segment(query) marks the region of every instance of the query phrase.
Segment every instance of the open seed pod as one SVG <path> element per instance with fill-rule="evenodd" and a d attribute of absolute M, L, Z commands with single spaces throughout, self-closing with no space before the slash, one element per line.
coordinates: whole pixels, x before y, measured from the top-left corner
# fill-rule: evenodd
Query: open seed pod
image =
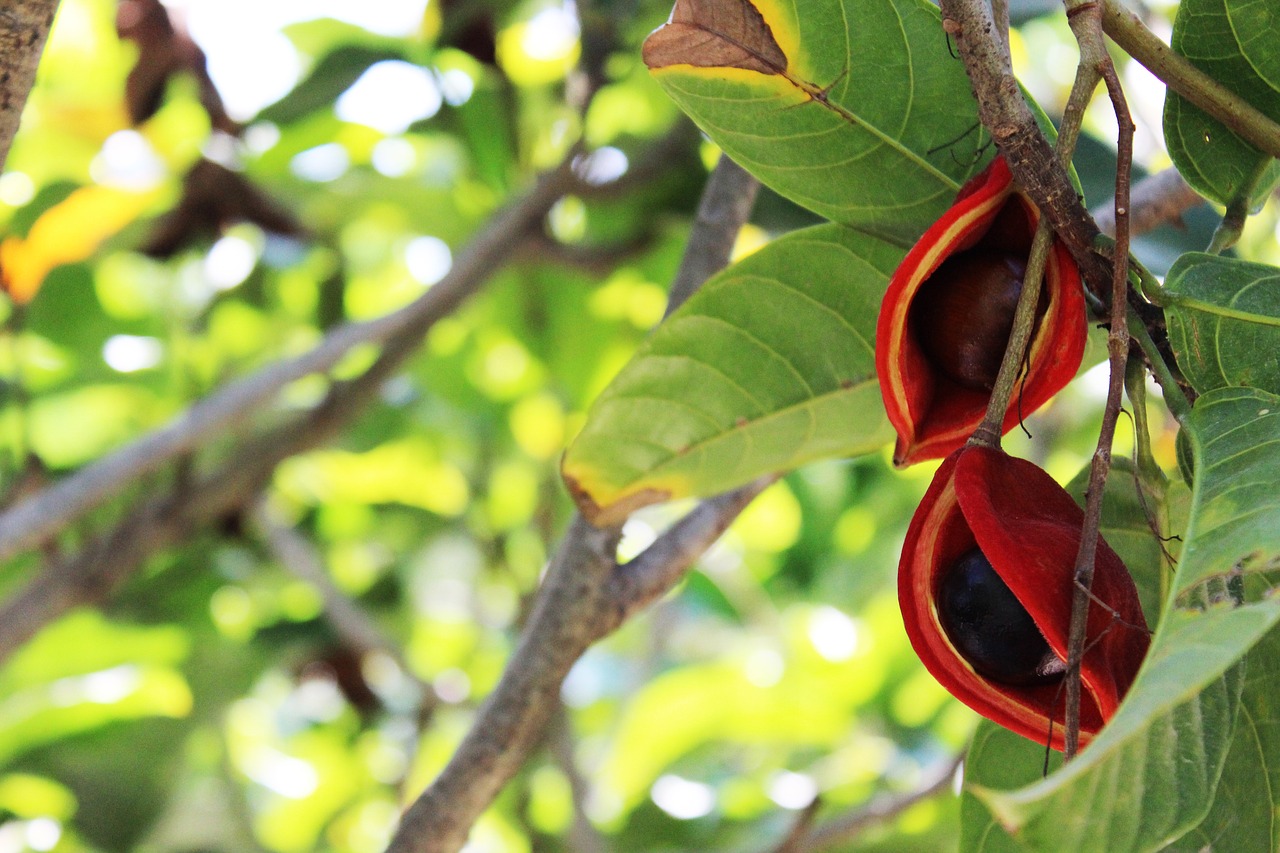
<path fill-rule="evenodd" d="M 982 715 L 1026 737 L 1058 749 L 1063 749 L 1065 694 L 1063 683 L 1073 592 L 1074 569 L 1084 515 L 1064 489 L 1036 465 L 989 448 L 966 445 L 941 464 L 908 529 L 899 569 L 899 600 L 908 637 L 927 669 L 949 692 Z M 1112 716 L 1133 681 L 1149 645 L 1149 634 L 1132 578 L 1116 553 L 1100 538 L 1097 549 L 1082 671 L 1081 743 L 1086 742 Z"/>
<path fill-rule="evenodd" d="M 951 209 L 925 232 L 892 275 L 879 315 L 876 338 L 877 371 L 888 417 L 898 434 L 894 460 L 899 467 L 947 455 L 967 440 L 982 419 L 1008 339 L 1039 211 L 1014 185 L 1004 158 L 998 156 L 984 171 L 965 185 Z M 1050 250 L 1023 377 L 1002 426 L 1004 432 L 1047 401 L 1073 377 L 1083 357 L 1086 329 L 1085 307 L 1078 270 L 1064 245 L 1055 240 Z"/>

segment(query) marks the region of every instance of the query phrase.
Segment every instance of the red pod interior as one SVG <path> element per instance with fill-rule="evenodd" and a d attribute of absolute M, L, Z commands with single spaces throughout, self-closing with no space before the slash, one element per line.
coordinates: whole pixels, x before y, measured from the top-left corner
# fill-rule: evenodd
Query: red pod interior
<path fill-rule="evenodd" d="M 995 249 L 1027 255 L 1039 217 L 1038 209 L 1012 185 L 1012 176 L 1002 157 L 997 157 L 985 171 L 964 186 L 950 210 L 928 229 L 903 260 L 890 280 L 878 319 L 876 346 L 877 370 L 888 416 L 898 435 L 894 459 L 899 466 L 946 455 L 961 446 L 982 420 L 990 393 L 958 385 L 938 370 L 925 354 L 911 320 L 921 288 L 947 259 L 974 249 Z M 1030 344 L 1026 372 L 1003 423 L 1003 432 L 1013 428 L 1020 417 L 1040 407 L 1074 376 L 1083 355 L 1086 327 L 1085 306 L 1078 271 L 1066 248 L 1056 239 L 1051 247 L 1042 288 L 1042 310 Z M 964 324 L 967 318 L 959 311 L 954 322 Z"/>

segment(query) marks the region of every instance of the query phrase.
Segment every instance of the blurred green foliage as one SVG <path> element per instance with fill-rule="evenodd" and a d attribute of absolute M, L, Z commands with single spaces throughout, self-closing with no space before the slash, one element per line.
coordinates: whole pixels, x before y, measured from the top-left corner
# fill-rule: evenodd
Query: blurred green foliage
<path fill-rule="evenodd" d="M 251 184 L 293 214 L 307 231 L 289 238 L 246 223 L 194 240 L 164 261 L 138 251 L 180 196 L 183 176 L 203 151 L 222 158 L 192 80 L 175 76 L 155 117 L 129 128 L 123 86 L 138 51 L 115 36 L 111 0 L 63 0 L 19 137 L 0 183 L 0 222 L 16 237 L 80 186 L 108 185 L 151 194 L 144 213 L 87 258 L 53 270 L 28 306 L 9 306 L 0 342 L 0 472 L 9 491 L 59 477 L 163 423 L 220 383 L 312 345 L 338 321 L 379 316 L 427 290 L 490 215 L 580 139 L 609 153 L 596 162 L 604 170 L 633 165 L 671 133 L 680 152 L 617 198 L 566 198 L 549 216 L 543 241 L 513 248 L 511 262 L 472 302 L 433 329 L 423 351 L 339 441 L 280 466 L 269 507 L 315 545 L 329 578 L 402 648 L 410 673 L 385 656 L 356 656 L 327 621 L 318 589 L 288 571 L 254 526 L 233 518 L 153 560 L 99 611 L 79 610 L 48 628 L 0 668 L 0 851 L 381 851 L 402 806 L 444 765 L 509 656 L 526 606 L 571 507 L 558 478 L 559 455 L 591 402 L 660 318 L 713 151 L 688 130 L 639 60 L 638 42 L 669 13 L 665 0 L 633 0 L 588 6 L 579 36 L 568 11 L 550 2 L 428 3 L 411 30 L 388 35 L 334 19 L 302 20 L 283 28 L 301 68 L 295 88 L 246 122 L 233 156 Z M 909 650 L 893 595 L 898 546 L 933 465 L 893 474 L 886 454 L 807 466 L 766 491 L 673 595 L 586 654 L 564 686 L 573 770 L 547 749 L 528 765 L 473 831 L 474 851 L 571 851 L 576 807 L 616 851 L 769 849 L 815 793 L 832 814 L 914 786 L 966 744 L 977 720 L 930 679 Z M 439 108 L 398 130 L 342 120 L 333 103 L 378 62 L 412 62 L 438 90 Z M 1016 449 L 1068 482 L 1090 455 L 1098 411 L 1097 383 L 1085 380 L 1028 424 L 1035 439 Z M 949 796 L 925 801 L 838 849 L 900 851 L 950 849 L 958 836 L 960 802 Z M 1066 27 L 1033 19 L 1013 45 L 1029 87 L 1050 111 L 1066 96 L 1063 81 L 1025 62 L 1029 47 L 1070 44 Z M 765 192 L 743 246 L 813 221 L 808 214 Z M 620 550 L 634 555 L 684 507 L 647 508 L 629 521 Z M 1245 233 L 1244 252 L 1277 262 L 1271 207 Z M 42 559 L 37 553 L 0 567 L 0 591 L 18 589 Z M 83 524 L 106 524 L 150 487 L 145 482 Z M 320 386 L 304 380 L 288 389 L 282 407 L 313 403 Z M 443 701 L 423 722 L 414 678 L 432 685 Z M 581 114 L 579 68 L 594 69 L 602 86 Z M 1158 458 L 1173 466 L 1172 431 L 1157 435 Z M 338 374 L 367 365 L 371 353 L 354 352 Z M 1201 248 L 1202 228 L 1168 237 Z M 207 45 L 211 58 L 224 63 L 235 44 Z M 56 547 L 74 549 L 86 531 L 69 530 Z M 1155 145 L 1146 147 L 1147 166 L 1168 162 Z M 252 76 L 254 54 L 233 56 Z M 577 775 L 587 792 L 575 807 Z"/>

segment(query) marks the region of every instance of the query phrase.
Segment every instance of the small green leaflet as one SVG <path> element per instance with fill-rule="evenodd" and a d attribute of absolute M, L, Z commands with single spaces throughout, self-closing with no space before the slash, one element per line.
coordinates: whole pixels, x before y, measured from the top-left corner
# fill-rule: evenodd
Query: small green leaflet
<path fill-rule="evenodd" d="M 1280 268 L 1202 253 L 1186 253 L 1171 268 L 1158 301 L 1165 305 L 1170 339 L 1180 367 L 1192 386 L 1200 393 L 1227 386 L 1249 386 L 1280 393 Z"/>

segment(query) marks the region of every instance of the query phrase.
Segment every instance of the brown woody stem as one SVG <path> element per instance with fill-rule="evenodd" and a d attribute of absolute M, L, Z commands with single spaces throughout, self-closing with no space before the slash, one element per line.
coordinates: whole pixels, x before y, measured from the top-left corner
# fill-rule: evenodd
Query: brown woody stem
<path fill-rule="evenodd" d="M 1107 400 L 1097 446 L 1092 459 L 1081 540 L 1074 571 L 1075 579 L 1067 652 L 1065 728 L 1065 758 L 1070 761 L 1079 748 L 1081 690 L 1080 667 L 1084 654 L 1091 589 L 1100 527 L 1103 494 L 1111 462 L 1111 450 L 1120 409 L 1129 347 L 1127 320 L 1129 229 L 1129 198 L 1134 126 L 1124 95 L 1103 38 L 1101 9 L 1091 0 L 1066 0 L 1067 16 L 1080 47 L 1081 57 L 1070 101 L 1083 111 L 1100 79 L 1105 82 L 1117 120 L 1118 159 L 1115 196 L 1116 238 L 1110 302 L 1111 313 L 1108 340 L 1110 371 Z"/>

